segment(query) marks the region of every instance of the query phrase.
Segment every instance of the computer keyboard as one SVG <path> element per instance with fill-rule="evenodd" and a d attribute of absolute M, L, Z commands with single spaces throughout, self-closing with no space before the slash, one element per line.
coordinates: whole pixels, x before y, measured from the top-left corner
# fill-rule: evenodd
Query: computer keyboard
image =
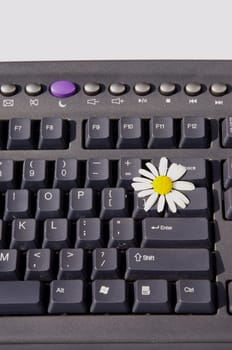
<path fill-rule="evenodd" d="M 25 349 L 37 349 L 38 344 L 50 344 L 51 349 L 106 349 L 206 349 L 230 349 L 232 342 L 232 113 L 232 61 L 91 61 L 85 62 L 50 62 L 0 63 L 0 319 L 0 347 L 12 349 L 22 343 Z"/>

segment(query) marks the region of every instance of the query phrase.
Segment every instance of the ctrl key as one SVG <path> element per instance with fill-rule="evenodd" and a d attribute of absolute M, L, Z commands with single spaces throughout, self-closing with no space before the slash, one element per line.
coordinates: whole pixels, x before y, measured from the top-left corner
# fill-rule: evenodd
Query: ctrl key
<path fill-rule="evenodd" d="M 0 314 L 4 315 L 31 314 L 39 314 L 43 313 L 43 307 L 41 297 L 41 287 L 40 282 L 36 281 L 2 281 L 0 284 Z"/>
<path fill-rule="evenodd" d="M 177 302 L 175 309 L 175 313 L 192 314 L 211 314 L 215 312 L 215 300 L 213 284 L 208 280 L 181 280 L 176 282 Z"/>

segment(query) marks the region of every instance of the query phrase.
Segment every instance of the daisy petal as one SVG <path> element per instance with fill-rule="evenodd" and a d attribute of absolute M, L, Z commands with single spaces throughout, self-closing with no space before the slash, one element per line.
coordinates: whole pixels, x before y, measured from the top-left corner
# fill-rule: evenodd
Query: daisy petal
<path fill-rule="evenodd" d="M 188 198 L 182 193 L 178 191 L 174 190 L 172 190 L 172 192 L 170 193 L 172 193 L 174 197 L 173 198 L 176 203 L 176 199 L 179 200 L 181 200 L 184 204 L 188 205 L 190 202 Z"/>
<path fill-rule="evenodd" d="M 133 180 L 135 182 L 146 183 L 150 183 L 151 185 L 152 181 L 146 178 L 138 177 L 134 177 Z"/>
<path fill-rule="evenodd" d="M 163 176 L 166 175 L 167 170 L 168 166 L 168 159 L 166 157 L 162 157 L 160 160 L 159 165 L 159 175 Z"/>
<path fill-rule="evenodd" d="M 158 202 L 157 211 L 159 213 L 163 211 L 164 210 L 165 202 L 165 196 L 163 195 L 162 194 L 159 198 Z"/>
<path fill-rule="evenodd" d="M 157 177 L 159 174 L 157 169 L 152 163 L 148 162 L 146 164 L 147 167 L 151 172 L 154 176 L 155 177 Z"/>
<path fill-rule="evenodd" d="M 132 183 L 131 185 L 134 189 L 136 191 L 140 191 L 144 190 L 151 189 L 151 184 L 147 183 Z"/>
<path fill-rule="evenodd" d="M 158 196 L 158 194 L 153 191 L 153 195 L 152 193 L 149 198 L 147 200 L 145 204 L 144 209 L 146 212 L 150 210 L 153 205 L 154 205 L 157 200 Z"/>
<path fill-rule="evenodd" d="M 187 191 L 191 191 L 195 189 L 195 187 L 193 183 L 186 181 L 177 181 L 173 183 L 173 188 L 177 190 Z"/>
<path fill-rule="evenodd" d="M 183 166 L 179 164 L 173 163 L 169 168 L 167 174 L 168 177 L 171 178 L 172 181 L 175 181 L 179 179 L 185 174 L 186 170 L 187 169 Z"/>
<path fill-rule="evenodd" d="M 138 193 L 138 197 L 140 198 L 145 197 L 154 193 L 154 190 L 152 189 L 147 189 L 149 190 L 145 190 Z"/>
<path fill-rule="evenodd" d="M 175 172 L 177 168 L 177 164 L 176 163 L 172 163 L 169 168 L 167 174 L 167 176 L 171 178 L 175 173 Z"/>
<path fill-rule="evenodd" d="M 170 196 L 176 205 L 183 209 L 186 208 L 186 204 L 184 202 L 179 196 L 174 193 L 174 195 L 171 191 Z"/>
<path fill-rule="evenodd" d="M 149 179 L 154 180 L 154 175 L 150 172 L 144 169 L 139 169 L 139 173 L 145 177 Z"/>
<path fill-rule="evenodd" d="M 176 213 L 177 210 L 174 200 L 172 193 L 168 193 L 165 197 L 166 197 L 166 200 L 169 208 L 172 213 Z"/>

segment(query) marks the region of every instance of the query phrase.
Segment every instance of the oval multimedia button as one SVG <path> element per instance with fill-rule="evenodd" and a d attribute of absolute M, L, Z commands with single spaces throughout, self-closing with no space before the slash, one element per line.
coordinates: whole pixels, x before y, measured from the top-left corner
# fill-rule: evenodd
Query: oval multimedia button
<path fill-rule="evenodd" d="M 76 86 L 73 82 L 66 80 L 59 80 L 61 81 L 56 81 L 51 84 L 50 87 L 50 92 L 53 96 L 61 98 L 63 98 L 71 96 L 75 94 L 77 90 Z"/>

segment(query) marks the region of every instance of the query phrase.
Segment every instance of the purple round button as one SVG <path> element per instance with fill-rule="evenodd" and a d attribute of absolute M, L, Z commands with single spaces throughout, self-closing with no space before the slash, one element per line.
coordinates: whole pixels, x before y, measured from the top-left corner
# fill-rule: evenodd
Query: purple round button
<path fill-rule="evenodd" d="M 71 96 L 75 94 L 76 92 L 76 86 L 73 82 L 65 80 L 59 80 L 61 81 L 56 81 L 51 84 L 50 87 L 50 91 L 52 95 L 56 97 L 63 98 Z"/>

